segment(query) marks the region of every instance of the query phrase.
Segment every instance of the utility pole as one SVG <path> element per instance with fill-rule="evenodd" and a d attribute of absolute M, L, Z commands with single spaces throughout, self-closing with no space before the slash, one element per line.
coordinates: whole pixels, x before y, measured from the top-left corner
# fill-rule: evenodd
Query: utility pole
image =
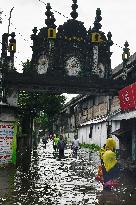
<path fill-rule="evenodd" d="M 0 24 L 2 24 L 2 17 L 1 16 L 3 11 L 0 10 Z"/>
<path fill-rule="evenodd" d="M 9 19 L 8 29 L 8 33 L 4 33 L 2 36 L 2 50 L 0 62 L 0 102 L 5 103 L 7 102 L 6 97 L 6 89 L 3 84 L 3 80 L 5 76 L 6 72 L 9 70 L 8 66 L 9 68 L 9 63 L 11 64 L 11 68 L 10 69 L 13 69 L 14 67 L 14 54 L 16 50 L 16 40 L 14 39 L 15 35 L 15 33 L 13 32 L 10 34 L 9 35 L 10 22 L 11 18 L 11 14 L 14 8 L 14 6 L 10 11 L 10 15 L 8 21 Z M 11 36 L 10 42 L 8 46 L 8 40 L 9 36 Z M 8 56 L 7 55 L 7 51 L 11 52 L 10 53 L 10 57 Z M 0 24 L 1 22 L 1 16 L 2 12 L 0 12 Z"/>
<path fill-rule="evenodd" d="M 10 15 L 8 21 L 9 19 L 8 30 L 8 34 L 9 34 L 10 22 L 11 18 L 11 14 L 14 8 L 14 6 L 10 11 Z"/>

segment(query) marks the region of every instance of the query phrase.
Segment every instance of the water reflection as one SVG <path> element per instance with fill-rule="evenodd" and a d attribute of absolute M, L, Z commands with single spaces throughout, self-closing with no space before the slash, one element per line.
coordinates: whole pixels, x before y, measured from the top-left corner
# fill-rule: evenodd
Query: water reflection
<path fill-rule="evenodd" d="M 12 195 L 12 191 L 14 190 L 14 176 L 16 171 L 15 168 L 11 167 L 6 167 L 8 168 L 0 168 L 0 197 L 1 201 L 0 202 L 4 200 L 4 198 L 2 198 L 6 195 L 8 196 Z"/>
<path fill-rule="evenodd" d="M 120 204 L 135 205 L 136 197 L 136 188 L 134 180 L 129 179 L 129 177 L 124 174 L 122 176 L 122 184 L 120 188 L 111 192 L 103 191 L 102 185 L 95 180 L 99 158 L 98 153 L 89 153 L 84 150 L 83 149 L 79 151 L 77 159 L 71 157 L 71 150 L 67 149 L 65 152 L 65 158 L 61 160 L 58 159 L 58 153 L 53 152 L 52 142 L 48 142 L 46 150 L 41 139 L 34 139 L 31 145 L 32 140 L 28 139 L 26 140 L 28 141 L 21 145 L 18 151 L 17 162 L 17 168 L 15 169 L 13 168 L 0 170 L 0 187 L 1 191 L 0 196 L 0 204 L 11 205 L 15 204 L 22 205 L 37 205 L 41 204 L 52 205 L 71 205 L 82 204 L 89 205 Z"/>

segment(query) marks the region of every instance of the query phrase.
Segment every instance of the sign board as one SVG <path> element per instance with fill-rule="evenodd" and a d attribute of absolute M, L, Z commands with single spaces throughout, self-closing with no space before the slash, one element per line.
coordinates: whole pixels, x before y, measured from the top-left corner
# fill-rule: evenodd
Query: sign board
<path fill-rule="evenodd" d="M 0 165 L 3 164 L 5 164 L 14 163 L 16 152 L 15 154 L 16 148 L 15 144 L 16 144 L 15 136 L 16 138 L 15 133 L 15 124 L 13 123 L 4 122 L 0 122 Z"/>
<path fill-rule="evenodd" d="M 132 84 L 131 85 L 124 88 L 119 91 L 120 106 L 122 111 L 135 109 L 136 107 L 136 83 Z"/>

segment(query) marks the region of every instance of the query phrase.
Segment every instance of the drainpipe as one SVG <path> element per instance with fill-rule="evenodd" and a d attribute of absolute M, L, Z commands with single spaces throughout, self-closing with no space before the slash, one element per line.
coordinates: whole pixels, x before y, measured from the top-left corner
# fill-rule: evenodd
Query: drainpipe
<path fill-rule="evenodd" d="M 112 131 L 112 121 L 110 116 L 111 110 L 111 102 L 113 97 L 112 96 L 108 96 L 108 102 L 107 115 L 107 139 L 109 137 Z"/>

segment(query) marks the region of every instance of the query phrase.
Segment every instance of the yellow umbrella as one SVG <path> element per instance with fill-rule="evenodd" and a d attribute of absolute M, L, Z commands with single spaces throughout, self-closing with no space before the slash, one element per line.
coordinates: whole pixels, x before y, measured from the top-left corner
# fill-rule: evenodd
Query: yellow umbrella
<path fill-rule="evenodd" d="M 106 169 L 106 170 L 108 173 L 111 169 L 112 168 L 117 164 L 116 156 L 115 153 L 110 150 L 107 150 L 103 155 L 103 159 L 104 165 Z"/>
<path fill-rule="evenodd" d="M 112 150 L 113 152 L 113 149 L 116 149 L 116 141 L 111 137 L 107 139 L 106 142 L 106 149 Z"/>

